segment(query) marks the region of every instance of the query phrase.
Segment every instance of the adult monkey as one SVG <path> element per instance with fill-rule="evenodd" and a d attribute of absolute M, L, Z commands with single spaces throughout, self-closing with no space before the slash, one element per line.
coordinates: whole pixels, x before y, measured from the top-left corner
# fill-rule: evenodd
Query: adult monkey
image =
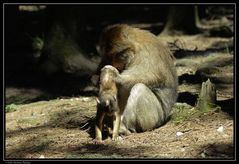
<path fill-rule="evenodd" d="M 169 49 L 162 44 L 155 35 L 147 31 L 136 28 L 134 28 L 124 24 L 118 24 L 109 26 L 103 30 L 99 43 L 99 51 L 102 56 L 102 60 L 99 66 L 99 70 L 105 65 L 111 65 L 118 69 L 119 73 L 115 79 L 117 84 L 118 92 L 118 101 L 121 114 L 121 118 L 120 133 L 127 134 L 133 132 L 142 132 L 156 128 L 165 123 L 169 117 L 173 106 L 177 98 L 177 89 L 178 83 L 176 71 L 174 64 L 174 59 Z"/>

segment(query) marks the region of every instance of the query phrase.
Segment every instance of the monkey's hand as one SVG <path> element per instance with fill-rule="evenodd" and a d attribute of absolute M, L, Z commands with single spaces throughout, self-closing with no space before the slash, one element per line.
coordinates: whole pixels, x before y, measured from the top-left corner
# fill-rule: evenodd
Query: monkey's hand
<path fill-rule="evenodd" d="M 115 81 L 118 85 L 123 86 L 127 88 L 131 88 L 136 82 L 137 81 L 133 80 L 137 78 L 131 78 L 131 76 L 129 75 L 118 74 L 115 78 Z"/>
<path fill-rule="evenodd" d="M 111 65 L 106 65 L 100 70 L 102 71 L 106 69 L 110 70 L 116 74 L 114 75 L 118 75 L 119 73 L 119 72 L 116 68 Z"/>

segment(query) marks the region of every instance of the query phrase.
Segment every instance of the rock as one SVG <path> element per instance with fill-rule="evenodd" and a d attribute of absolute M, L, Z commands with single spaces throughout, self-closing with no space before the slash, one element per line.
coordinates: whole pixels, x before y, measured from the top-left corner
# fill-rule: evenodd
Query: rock
<path fill-rule="evenodd" d="M 225 127 L 221 126 L 217 129 L 217 132 L 222 133 L 224 132 L 224 128 Z"/>
<path fill-rule="evenodd" d="M 177 132 L 176 135 L 178 137 L 183 135 L 185 133 L 179 132 Z"/>

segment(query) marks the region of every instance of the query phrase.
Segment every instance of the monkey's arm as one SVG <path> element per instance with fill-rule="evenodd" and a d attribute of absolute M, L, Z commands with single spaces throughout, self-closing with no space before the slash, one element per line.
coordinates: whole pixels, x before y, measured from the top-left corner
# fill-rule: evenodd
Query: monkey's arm
<path fill-rule="evenodd" d="M 160 74 L 156 74 L 149 71 L 142 71 L 142 72 L 139 70 L 136 71 L 132 70 L 126 70 L 128 71 L 124 71 L 116 77 L 116 83 L 120 85 L 125 86 L 129 88 L 133 87 L 134 85 L 138 83 L 142 83 L 149 87 L 157 87 L 164 86 L 165 80 L 166 79 L 165 75 Z"/>
<path fill-rule="evenodd" d="M 103 124 L 103 120 L 105 113 L 101 112 L 98 110 L 97 111 L 96 119 L 95 130 L 95 139 L 99 141 L 103 140 L 102 139 L 102 132 Z"/>
<path fill-rule="evenodd" d="M 112 139 L 115 140 L 117 139 L 119 131 L 121 119 L 121 116 L 119 112 L 116 112 L 115 115 L 116 117 L 114 121 L 113 122 L 113 134 Z"/>

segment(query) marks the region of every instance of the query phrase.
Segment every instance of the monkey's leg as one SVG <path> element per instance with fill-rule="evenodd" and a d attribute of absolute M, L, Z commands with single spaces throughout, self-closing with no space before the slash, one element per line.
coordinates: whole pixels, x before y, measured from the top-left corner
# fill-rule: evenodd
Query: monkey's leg
<path fill-rule="evenodd" d="M 121 128 L 125 128 L 124 127 L 132 132 L 141 132 L 145 131 L 150 130 L 160 125 L 164 122 L 165 118 L 164 117 L 163 105 L 161 103 L 152 91 L 145 85 L 141 83 L 138 83 L 132 87 L 129 97 L 126 104 L 122 119 L 122 124 Z"/>
<path fill-rule="evenodd" d="M 99 141 L 102 141 L 102 135 L 103 121 L 105 113 L 101 112 L 99 112 L 97 111 L 96 119 L 95 130 L 95 139 Z"/>
<path fill-rule="evenodd" d="M 120 114 L 121 113 L 117 112 L 115 114 L 115 120 L 113 122 L 113 131 L 112 140 L 116 140 L 118 136 L 121 119 Z"/>

